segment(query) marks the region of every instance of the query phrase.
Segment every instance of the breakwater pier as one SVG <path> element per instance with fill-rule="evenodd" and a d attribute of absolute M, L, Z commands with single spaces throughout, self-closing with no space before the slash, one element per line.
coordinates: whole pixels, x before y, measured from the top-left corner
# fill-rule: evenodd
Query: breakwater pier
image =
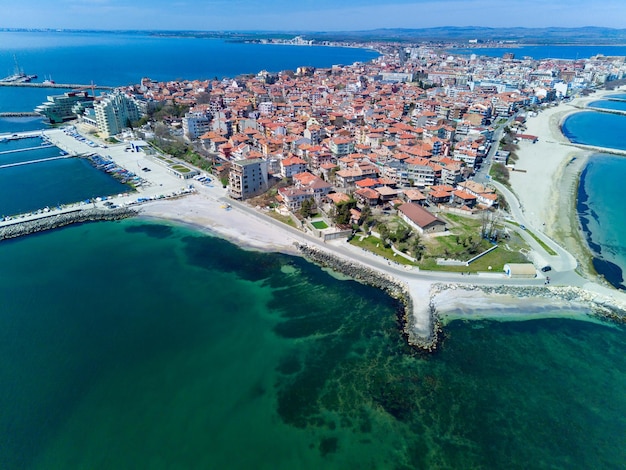
<path fill-rule="evenodd" d="M 86 89 L 109 90 L 113 90 L 115 87 L 90 84 L 72 84 L 50 83 L 21 82 L 20 82 L 0 82 L 0 86 L 9 87 L 18 87 L 41 88 L 48 88 L 52 89 L 56 88 L 77 89 Z"/>
<path fill-rule="evenodd" d="M 52 157 L 40 159 L 21 162 L 10 163 L 8 164 L 0 165 L 0 169 L 12 167 L 28 165 L 33 164 L 40 163 L 48 161 L 52 161 L 62 159 L 75 157 L 72 155 L 64 155 L 62 156 Z"/>
<path fill-rule="evenodd" d="M 137 211 L 129 208 L 106 209 L 92 208 L 76 208 L 61 212 L 40 214 L 37 218 L 26 220 L 3 222 L 0 226 L 0 240 L 11 239 L 43 231 L 55 229 L 77 223 L 96 221 L 111 221 L 124 219 L 137 215 Z"/>
<path fill-rule="evenodd" d="M 0 118 L 30 117 L 39 117 L 42 115 L 41 114 L 34 112 L 4 112 L 0 113 Z"/>

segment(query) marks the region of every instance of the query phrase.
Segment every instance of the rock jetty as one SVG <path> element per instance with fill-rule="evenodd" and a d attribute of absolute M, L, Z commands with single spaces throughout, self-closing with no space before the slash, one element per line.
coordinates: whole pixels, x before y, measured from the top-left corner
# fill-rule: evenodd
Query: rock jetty
<path fill-rule="evenodd" d="M 441 331 L 440 323 L 435 316 L 435 311 L 432 305 L 429 305 L 431 330 L 429 335 L 425 336 L 417 335 L 412 325 L 414 307 L 413 300 L 409 287 L 403 282 L 397 278 L 356 262 L 341 258 L 329 252 L 305 244 L 295 243 L 296 248 L 303 256 L 319 265 L 333 270 L 365 284 L 381 289 L 399 302 L 398 318 L 402 326 L 402 332 L 409 345 L 419 350 L 431 352 L 436 349 Z"/>
<path fill-rule="evenodd" d="M 56 214 L 45 215 L 36 219 L 18 222 L 0 227 L 0 240 L 4 240 L 32 234 L 42 231 L 54 229 L 77 223 L 96 221 L 111 221 L 123 219 L 137 215 L 137 211 L 128 208 L 106 209 L 88 208 L 90 209 L 77 209 L 73 211 Z"/>

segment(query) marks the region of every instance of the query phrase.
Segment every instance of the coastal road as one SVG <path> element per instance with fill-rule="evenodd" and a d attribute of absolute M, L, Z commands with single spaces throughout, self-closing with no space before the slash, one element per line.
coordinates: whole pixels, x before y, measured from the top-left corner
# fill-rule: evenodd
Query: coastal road
<path fill-rule="evenodd" d="M 254 208 L 244 203 L 222 196 L 219 200 L 225 204 L 230 204 L 234 210 L 239 210 L 257 218 L 261 218 L 266 222 L 290 234 L 294 241 L 330 251 L 345 259 L 358 262 L 366 266 L 370 266 L 388 274 L 404 278 L 436 282 L 451 282 L 472 285 L 494 285 L 539 286 L 544 284 L 544 278 L 524 279 L 510 279 L 500 272 L 469 275 L 444 271 L 421 271 L 416 268 L 407 269 L 405 265 L 398 264 L 348 243 L 343 239 L 325 243 L 324 241 L 308 233 L 278 221 Z"/>

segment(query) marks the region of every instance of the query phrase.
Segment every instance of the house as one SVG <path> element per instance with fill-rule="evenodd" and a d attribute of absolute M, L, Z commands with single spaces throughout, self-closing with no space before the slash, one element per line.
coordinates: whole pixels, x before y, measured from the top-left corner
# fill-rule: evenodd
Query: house
<path fill-rule="evenodd" d="M 525 134 L 517 134 L 516 136 L 519 140 L 528 142 L 535 143 L 538 141 L 538 137 L 533 135 Z"/>
<path fill-rule="evenodd" d="M 317 203 L 320 203 L 323 198 L 328 195 L 333 186 L 319 177 L 308 172 L 302 172 L 293 176 L 293 180 L 296 188 L 301 189 L 313 194 L 314 197 Z"/>
<path fill-rule="evenodd" d="M 354 191 L 355 198 L 360 202 L 372 206 L 378 204 L 379 197 L 379 193 L 375 190 L 370 188 L 364 188 Z"/>
<path fill-rule="evenodd" d="M 408 189 L 404 190 L 404 195 L 407 201 L 407 202 L 411 202 L 422 205 L 425 205 L 427 199 L 425 195 L 420 191 L 413 189 Z"/>
<path fill-rule="evenodd" d="M 454 202 L 468 207 L 469 208 L 473 208 L 476 204 L 477 197 L 465 191 L 459 189 L 452 192 Z"/>
<path fill-rule="evenodd" d="M 379 195 L 381 202 L 389 202 L 398 197 L 399 191 L 388 186 L 382 186 L 374 189 Z"/>
<path fill-rule="evenodd" d="M 296 157 L 290 157 L 280 160 L 280 172 L 281 176 L 286 178 L 290 178 L 299 173 L 306 171 L 307 167 L 306 161 L 300 158 Z"/>
<path fill-rule="evenodd" d="M 289 210 L 294 211 L 299 210 L 302 206 L 303 202 L 308 199 L 313 199 L 313 195 L 311 192 L 300 189 L 293 187 L 288 187 L 284 188 L 278 188 L 278 194 L 280 197 L 280 199 L 283 203 Z"/>
<path fill-rule="evenodd" d="M 411 226 L 418 230 L 422 234 L 436 233 L 445 231 L 446 227 L 445 222 L 438 218 L 421 206 L 417 204 L 408 202 L 410 203 L 405 203 L 398 207 L 398 215 Z"/>

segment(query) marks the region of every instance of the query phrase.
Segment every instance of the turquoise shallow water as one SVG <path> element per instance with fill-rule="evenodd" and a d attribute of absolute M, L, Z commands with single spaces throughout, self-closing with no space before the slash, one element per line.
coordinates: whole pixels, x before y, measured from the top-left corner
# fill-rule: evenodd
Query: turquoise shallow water
<path fill-rule="evenodd" d="M 605 154 L 593 154 L 582 174 L 577 196 L 577 208 L 581 225 L 589 246 L 594 256 L 593 262 L 595 270 L 617 289 L 624 289 L 624 273 L 626 269 L 626 216 L 620 203 L 623 187 L 622 177 L 626 169 L 626 161 L 623 157 Z M 624 150 L 626 146 L 623 137 L 626 126 L 626 116 L 592 111 L 584 111 L 570 116 L 563 122 L 563 134 L 574 142 Z M 623 102 L 603 100 L 590 105 L 612 109 L 624 110 Z M 623 98 L 626 96 L 617 94 L 615 98 Z"/>
<path fill-rule="evenodd" d="M 183 228 L 129 220 L 117 223 L 85 224 L 0 244 L 0 264 L 2 268 L 0 334 L 0 468 L 509 468 L 619 468 L 626 459 L 626 395 L 626 331 L 621 327 L 558 319 L 508 323 L 455 321 L 448 325 L 442 350 L 428 357 L 409 350 L 399 332 L 395 303 L 379 291 L 351 281 L 339 281 L 300 258 L 241 251 L 229 243 Z"/>

